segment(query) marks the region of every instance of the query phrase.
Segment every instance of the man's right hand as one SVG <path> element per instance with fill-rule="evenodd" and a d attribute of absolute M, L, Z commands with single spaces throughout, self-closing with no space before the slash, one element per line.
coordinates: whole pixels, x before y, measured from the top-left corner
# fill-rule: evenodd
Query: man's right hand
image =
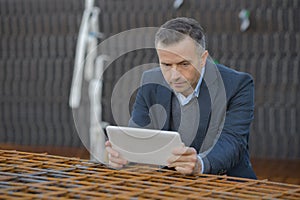
<path fill-rule="evenodd" d="M 124 167 L 124 165 L 128 164 L 128 161 L 122 158 L 121 158 L 119 153 L 113 149 L 111 143 L 108 141 L 107 140 L 105 144 L 106 148 L 107 153 L 108 151 L 109 166 L 116 169 L 119 169 Z"/>

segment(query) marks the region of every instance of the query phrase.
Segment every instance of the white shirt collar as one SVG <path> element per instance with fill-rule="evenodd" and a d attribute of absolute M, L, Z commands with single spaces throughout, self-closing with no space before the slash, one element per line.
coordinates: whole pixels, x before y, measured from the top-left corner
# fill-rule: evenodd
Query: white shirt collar
<path fill-rule="evenodd" d="M 176 96 L 179 101 L 179 103 L 183 106 L 188 104 L 194 97 L 198 97 L 200 92 L 200 88 L 204 75 L 205 71 L 205 67 L 203 67 L 201 71 L 201 74 L 198 82 L 195 89 L 191 94 L 186 97 L 180 93 L 174 92 Z"/>

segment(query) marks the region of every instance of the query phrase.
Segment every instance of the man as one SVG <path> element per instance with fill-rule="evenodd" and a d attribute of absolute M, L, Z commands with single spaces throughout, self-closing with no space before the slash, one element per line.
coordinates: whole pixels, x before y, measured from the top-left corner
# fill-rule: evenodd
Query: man
<path fill-rule="evenodd" d="M 248 146 L 249 130 L 253 118 L 254 102 L 254 96 L 253 81 L 250 75 L 232 70 L 222 65 L 214 65 L 208 58 L 208 52 L 205 48 L 205 39 L 203 31 L 197 21 L 189 18 L 175 18 L 162 25 L 156 34 L 155 44 L 161 68 L 155 68 L 144 73 L 142 79 L 142 85 L 138 91 L 129 126 L 153 128 L 153 129 L 174 130 L 179 132 L 183 141 L 184 145 L 172 150 L 173 156 L 168 159 L 168 167 L 173 168 L 183 174 L 197 174 L 201 173 L 220 174 L 225 174 L 232 176 L 250 178 L 256 178 L 250 163 Z M 127 164 L 126 160 L 120 157 L 119 153 L 112 149 L 109 141 L 106 141 L 106 149 L 109 155 L 109 166 L 116 168 L 121 168 Z"/>

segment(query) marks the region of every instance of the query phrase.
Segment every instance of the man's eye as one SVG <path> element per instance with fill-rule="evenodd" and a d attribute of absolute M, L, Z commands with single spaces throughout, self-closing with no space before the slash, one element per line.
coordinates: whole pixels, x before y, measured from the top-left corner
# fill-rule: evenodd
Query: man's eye
<path fill-rule="evenodd" d="M 165 64 L 161 63 L 161 66 L 165 68 L 168 68 L 172 66 L 169 64 Z"/>
<path fill-rule="evenodd" d="M 191 64 L 189 63 L 181 63 L 180 66 L 185 67 L 187 67 Z"/>

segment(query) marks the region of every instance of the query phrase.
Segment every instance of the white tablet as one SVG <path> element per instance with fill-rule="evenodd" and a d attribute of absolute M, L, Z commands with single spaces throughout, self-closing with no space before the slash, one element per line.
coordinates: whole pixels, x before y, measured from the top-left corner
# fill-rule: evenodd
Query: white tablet
<path fill-rule="evenodd" d="M 182 147 L 182 142 L 180 136 L 178 132 L 171 131 L 167 131 L 148 129 L 126 127 L 114 126 L 107 126 L 106 129 L 108 137 L 112 145 L 112 148 L 119 152 L 122 157 L 131 162 L 150 164 L 161 165 L 168 165 L 167 160 L 172 154 L 172 150 L 176 147 Z"/>

